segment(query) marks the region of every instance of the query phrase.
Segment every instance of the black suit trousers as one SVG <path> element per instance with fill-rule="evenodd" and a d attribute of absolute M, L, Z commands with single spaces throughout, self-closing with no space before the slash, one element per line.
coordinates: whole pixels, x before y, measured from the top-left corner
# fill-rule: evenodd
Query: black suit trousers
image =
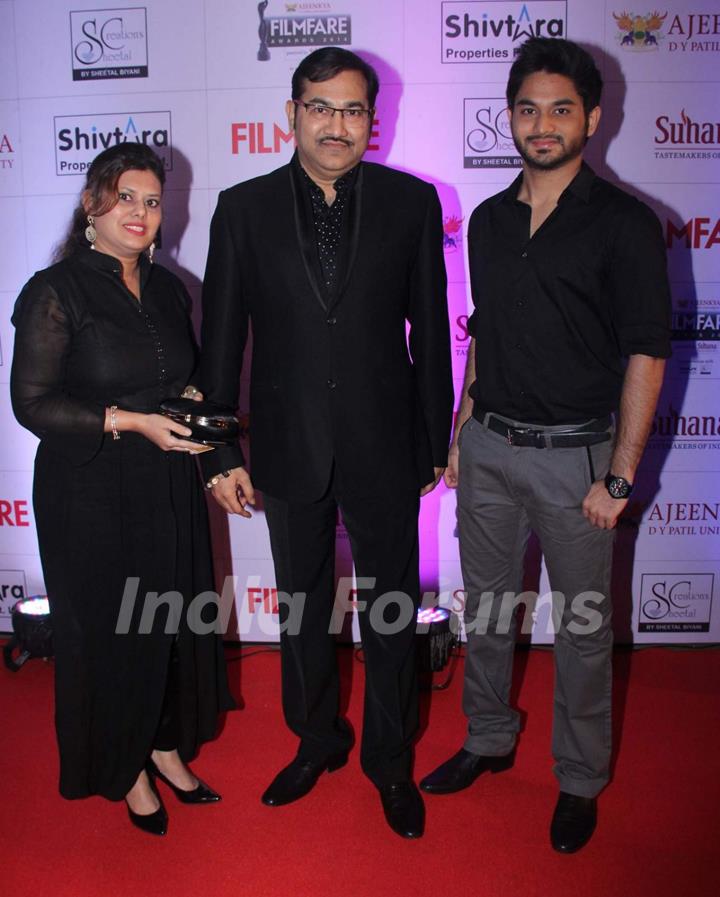
<path fill-rule="evenodd" d="M 313 503 L 291 502 L 264 495 L 278 590 L 291 598 L 280 603 L 283 711 L 287 725 L 300 738 L 299 757 L 320 762 L 352 745 L 349 727 L 339 716 L 339 679 L 334 632 L 339 631 L 338 619 L 348 602 L 336 599 L 334 567 L 337 512 L 339 507 L 350 540 L 358 585 L 359 620 L 366 675 L 361 757 L 362 770 L 378 786 L 412 778 L 412 742 L 418 727 L 418 700 L 415 664 L 415 623 L 420 591 L 417 521 L 419 508 L 418 492 L 407 492 L 389 497 L 360 498 L 340 495 L 334 480 L 324 498 Z"/>

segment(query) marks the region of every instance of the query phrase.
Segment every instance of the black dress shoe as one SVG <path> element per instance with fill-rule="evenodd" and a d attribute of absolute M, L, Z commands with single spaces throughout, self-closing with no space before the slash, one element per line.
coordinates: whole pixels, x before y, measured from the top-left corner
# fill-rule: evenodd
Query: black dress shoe
<path fill-rule="evenodd" d="M 139 829 L 147 833 L 160 836 L 164 836 L 167 832 L 168 820 L 168 815 L 161 801 L 157 810 L 150 814 L 139 814 L 132 811 L 126 801 L 127 810 L 131 823 Z"/>
<path fill-rule="evenodd" d="M 451 758 L 421 780 L 420 788 L 427 793 L 440 794 L 447 794 L 456 792 L 467 788 L 485 771 L 496 773 L 509 769 L 514 763 L 514 751 L 504 756 L 488 756 L 472 754 L 463 748 Z"/>
<path fill-rule="evenodd" d="M 281 806 L 295 801 L 303 797 L 311 791 L 323 771 L 333 772 L 346 764 L 348 759 L 348 752 L 341 752 L 320 763 L 307 760 L 297 757 L 277 775 L 271 784 L 263 794 L 261 799 L 264 804 L 270 806 Z"/>
<path fill-rule="evenodd" d="M 407 781 L 381 786 L 379 791 L 386 820 L 391 828 L 401 837 L 412 839 L 421 837 L 424 831 L 425 815 L 425 810 L 422 798 L 414 782 Z"/>
<path fill-rule="evenodd" d="M 550 834 L 552 847 L 558 852 L 567 853 L 574 853 L 583 847 L 590 839 L 595 829 L 597 817 L 597 798 L 587 798 L 560 791 L 558 800 L 551 823 Z"/>
<path fill-rule="evenodd" d="M 201 804 L 217 802 L 221 800 L 221 796 L 198 778 L 198 785 L 190 791 L 179 788 L 160 771 L 154 762 L 150 758 L 147 765 L 147 771 L 150 778 L 158 778 L 167 785 L 169 786 L 176 796 L 182 803 L 189 804 Z"/>

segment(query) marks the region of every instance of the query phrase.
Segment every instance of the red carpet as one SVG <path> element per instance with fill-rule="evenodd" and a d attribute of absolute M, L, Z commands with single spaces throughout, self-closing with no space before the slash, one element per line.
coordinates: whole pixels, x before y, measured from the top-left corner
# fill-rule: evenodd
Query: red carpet
<path fill-rule="evenodd" d="M 617 756 L 613 782 L 600 799 L 598 830 L 590 844 L 576 856 L 557 856 L 549 847 L 547 829 L 557 793 L 549 756 L 552 672 L 551 654 L 539 650 L 517 653 L 518 705 L 528 715 L 514 769 L 501 775 L 481 777 L 470 790 L 453 796 L 427 798 L 427 833 L 419 842 L 404 842 L 386 827 L 375 791 L 360 773 L 356 749 L 347 768 L 322 777 L 314 791 L 298 804 L 276 809 L 261 806 L 259 796 L 274 774 L 294 753 L 295 743 L 280 721 L 278 655 L 246 649 L 244 660 L 230 664 L 232 685 L 246 707 L 230 715 L 219 739 L 206 746 L 193 768 L 225 797 L 219 806 L 182 807 L 163 789 L 171 826 L 165 839 L 155 839 L 130 827 L 123 805 L 96 798 L 71 802 L 59 798 L 52 714 L 52 666 L 33 659 L 17 675 L 0 669 L 5 770 L 1 809 L 0 879 L 4 894 L 96 897 L 110 893 L 142 897 L 247 895 L 309 897 L 344 895 L 439 897 L 446 895 L 588 897 L 678 897 L 710 897 L 720 893 L 716 848 L 720 829 L 720 702 L 720 651 L 652 649 L 616 655 Z M 423 721 L 427 726 L 417 748 L 417 771 L 421 776 L 462 744 L 464 725 L 460 710 L 461 663 L 449 691 L 435 693 Z M 352 687 L 347 714 L 357 730 L 360 721 L 363 666 L 342 650 L 346 692 Z"/>

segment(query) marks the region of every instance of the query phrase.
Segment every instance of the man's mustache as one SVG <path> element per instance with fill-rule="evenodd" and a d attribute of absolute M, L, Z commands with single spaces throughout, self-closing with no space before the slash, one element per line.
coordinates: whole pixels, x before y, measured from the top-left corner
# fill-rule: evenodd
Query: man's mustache
<path fill-rule="evenodd" d="M 345 138 L 339 137 L 326 137 L 320 139 L 319 142 L 321 144 L 328 142 L 338 143 L 342 143 L 349 147 L 353 146 L 353 142 Z"/>

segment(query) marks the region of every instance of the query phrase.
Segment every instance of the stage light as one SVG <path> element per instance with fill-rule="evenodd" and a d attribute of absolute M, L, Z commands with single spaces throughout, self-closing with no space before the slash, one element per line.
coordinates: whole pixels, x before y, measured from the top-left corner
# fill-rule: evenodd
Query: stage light
<path fill-rule="evenodd" d="M 420 608 L 417 615 L 416 641 L 418 669 L 421 687 L 436 690 L 448 687 L 454 668 L 452 665 L 447 679 L 443 684 L 437 685 L 432 684 L 432 674 L 443 670 L 453 655 L 453 651 L 458 644 L 457 633 L 451 630 L 452 615 L 449 610 L 440 607 Z"/>
<path fill-rule="evenodd" d="M 2 650 L 6 667 L 16 673 L 29 658 L 36 657 L 48 658 L 53 657 L 51 619 L 48 598 L 44 596 L 33 596 L 17 601 L 11 610 L 11 620 L 14 634 Z M 17 658 L 12 657 L 16 647 L 19 651 Z"/>

